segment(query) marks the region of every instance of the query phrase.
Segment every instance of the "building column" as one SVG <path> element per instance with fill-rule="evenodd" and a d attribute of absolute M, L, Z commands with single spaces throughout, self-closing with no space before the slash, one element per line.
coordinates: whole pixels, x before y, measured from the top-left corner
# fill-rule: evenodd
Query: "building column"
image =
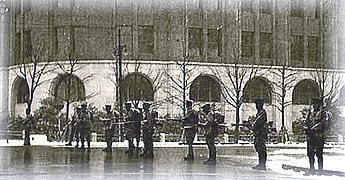
<path fill-rule="evenodd" d="M 10 47 L 9 40 L 10 36 L 9 31 L 9 21 L 10 15 L 9 10 L 6 6 L 4 0 L 0 0 L 0 130 L 4 130 L 3 128 L 7 127 L 8 119 L 8 102 L 9 90 L 8 86 L 9 80 L 9 72 L 8 68 L 9 62 L 9 52 L 10 50 L 9 45 Z"/>

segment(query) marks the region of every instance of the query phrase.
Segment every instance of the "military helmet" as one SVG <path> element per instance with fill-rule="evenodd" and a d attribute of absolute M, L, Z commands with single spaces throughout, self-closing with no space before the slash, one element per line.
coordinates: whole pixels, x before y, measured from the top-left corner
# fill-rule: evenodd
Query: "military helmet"
<path fill-rule="evenodd" d="M 128 102 L 126 102 L 124 103 L 125 107 L 131 107 L 132 105 L 132 103 Z"/>
<path fill-rule="evenodd" d="M 87 106 L 87 102 L 82 102 L 81 105 L 81 107 L 86 107 Z"/>
<path fill-rule="evenodd" d="M 151 105 L 153 103 L 147 102 L 149 101 L 144 101 L 143 104 L 143 109 L 148 109 Z"/>
<path fill-rule="evenodd" d="M 315 97 L 311 99 L 311 103 L 314 104 L 322 105 L 323 103 L 323 99 L 321 98 Z"/>
<path fill-rule="evenodd" d="M 254 101 L 255 104 L 264 104 L 264 99 L 260 98 L 256 99 Z"/>
<path fill-rule="evenodd" d="M 108 107 L 112 108 L 110 107 L 113 106 L 109 103 L 105 104 L 106 109 Z"/>
<path fill-rule="evenodd" d="M 192 106 L 194 102 L 195 101 L 188 99 L 190 100 L 186 100 L 186 106 Z"/>

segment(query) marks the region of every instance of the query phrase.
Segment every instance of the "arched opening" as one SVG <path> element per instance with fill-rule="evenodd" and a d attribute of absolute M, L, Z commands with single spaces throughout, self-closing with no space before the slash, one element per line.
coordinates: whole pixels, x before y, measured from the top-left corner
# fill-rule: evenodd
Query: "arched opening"
<path fill-rule="evenodd" d="M 122 84 L 122 92 L 121 90 L 123 102 L 128 101 L 153 101 L 154 99 L 154 94 L 153 85 L 148 77 L 144 76 L 143 74 L 137 73 L 132 73 L 127 75 L 123 78 L 121 82 Z"/>
<path fill-rule="evenodd" d="M 62 74 L 57 77 L 53 82 L 52 91 L 53 97 L 60 101 L 64 101 L 64 102 L 68 101 L 70 102 L 81 101 L 85 100 L 85 88 L 83 83 L 81 79 L 78 77 L 72 74 L 71 76 L 68 74 Z M 70 84 L 69 81 L 69 77 L 70 79 Z"/>
<path fill-rule="evenodd" d="M 297 83 L 295 87 L 294 88 L 292 98 L 292 103 L 296 105 L 308 105 L 313 97 L 318 97 L 320 93 L 319 87 L 315 81 L 310 79 L 304 79 Z"/>
<path fill-rule="evenodd" d="M 220 89 L 220 85 L 216 78 L 212 77 L 208 75 L 200 75 L 192 82 L 190 90 L 190 99 L 193 99 L 194 101 L 203 102 L 220 102 L 221 93 Z"/>
<path fill-rule="evenodd" d="M 271 85 L 267 79 L 263 77 L 254 77 L 247 82 L 244 88 L 244 102 L 247 103 L 253 103 L 255 99 L 261 98 L 265 100 L 263 101 L 268 104 L 272 104 L 272 89 Z"/>

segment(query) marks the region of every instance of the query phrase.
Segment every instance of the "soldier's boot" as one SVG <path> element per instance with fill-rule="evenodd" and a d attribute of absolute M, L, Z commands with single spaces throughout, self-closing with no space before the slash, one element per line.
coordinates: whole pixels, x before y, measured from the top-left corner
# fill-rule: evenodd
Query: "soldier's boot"
<path fill-rule="evenodd" d="M 323 157 L 319 157 L 318 160 L 318 174 L 321 175 L 323 171 Z"/>
<path fill-rule="evenodd" d="M 186 157 L 184 157 L 184 160 L 189 161 L 190 160 L 194 160 L 194 153 L 192 145 L 189 145 L 188 153 Z"/>
<path fill-rule="evenodd" d="M 309 157 L 309 163 L 310 167 L 308 171 L 306 171 L 304 175 L 311 175 L 315 174 L 315 169 L 314 164 L 315 160 L 314 157 Z"/>
<path fill-rule="evenodd" d="M 208 160 L 204 161 L 204 164 L 211 165 L 216 165 L 216 150 L 213 148 L 212 147 L 209 151 L 209 156 Z"/>
<path fill-rule="evenodd" d="M 129 145 L 128 149 L 125 151 L 125 153 L 130 154 L 132 154 L 134 149 L 135 149 L 133 142 L 134 141 L 128 141 Z"/>
<path fill-rule="evenodd" d="M 91 140 L 90 138 L 87 142 L 88 147 L 87 150 L 87 151 L 91 151 L 91 144 L 90 146 L 91 142 Z"/>

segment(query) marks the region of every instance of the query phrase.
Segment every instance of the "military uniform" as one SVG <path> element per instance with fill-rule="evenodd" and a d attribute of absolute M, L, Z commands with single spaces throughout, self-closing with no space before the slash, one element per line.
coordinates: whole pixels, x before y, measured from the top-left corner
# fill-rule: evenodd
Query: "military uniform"
<path fill-rule="evenodd" d="M 212 110 L 211 112 L 210 104 L 205 104 L 205 105 L 200 108 L 202 108 L 202 112 L 200 116 L 201 125 L 204 127 L 205 136 L 206 138 L 206 142 L 208 149 L 209 155 L 208 153 L 208 158 L 204 163 L 204 164 L 215 165 L 216 163 L 216 154 L 215 139 L 218 134 L 218 122 L 222 119 L 217 119 L 216 120 L 215 115 Z"/>
<path fill-rule="evenodd" d="M 186 157 L 184 157 L 184 160 L 193 160 L 194 158 L 193 143 L 195 136 L 197 132 L 197 128 L 199 120 L 198 113 L 193 108 L 192 110 L 193 102 L 192 100 L 187 100 L 186 104 L 187 108 L 187 113 L 185 117 L 181 119 L 184 127 L 187 145 L 188 145 L 188 153 Z"/>
<path fill-rule="evenodd" d="M 145 158 L 153 158 L 154 155 L 153 150 L 153 136 L 155 128 L 156 122 L 155 118 L 159 117 L 158 116 L 157 112 L 151 111 L 150 112 L 150 108 L 151 104 L 147 102 L 144 102 L 143 107 L 144 111 L 143 114 L 142 129 L 143 133 L 144 151 L 142 155 Z"/>
<path fill-rule="evenodd" d="M 327 112 L 323 110 L 321 110 L 321 107 L 323 103 L 322 99 L 318 98 L 313 98 L 312 101 L 313 107 L 313 111 L 309 112 L 306 119 L 304 128 L 307 136 L 307 155 L 309 159 L 310 169 L 310 173 L 314 173 L 315 169 L 314 167 L 315 157 L 315 153 L 318 159 L 318 170 L 321 171 L 323 170 L 323 149 L 326 137 L 325 134 L 326 129 L 326 125 L 328 118 Z"/>
<path fill-rule="evenodd" d="M 120 114 L 116 111 L 115 110 L 111 111 L 111 105 L 106 105 L 106 114 L 104 118 L 105 140 L 108 146 L 101 151 L 111 152 L 112 150 L 112 145 L 114 133 L 116 128 L 116 124 L 115 124 L 117 120 L 120 116 Z"/>
<path fill-rule="evenodd" d="M 89 151 L 91 147 L 90 145 L 91 139 L 91 124 L 93 119 L 93 115 L 92 112 L 86 109 L 87 104 L 82 104 L 82 108 L 78 116 L 79 121 L 79 128 L 80 132 L 81 146 L 82 150 L 84 148 L 84 144 L 85 140 L 87 141 L 88 149 Z"/>
<path fill-rule="evenodd" d="M 133 138 L 137 138 L 137 142 L 139 142 L 138 133 L 140 138 L 140 123 L 141 118 L 140 117 L 141 115 L 139 110 L 134 108 L 131 108 L 131 103 L 125 103 L 126 110 L 125 119 L 124 117 L 125 123 L 125 137 L 128 142 L 128 148 L 126 151 L 126 153 L 132 153 L 135 148 L 133 141 Z M 139 125 L 139 129 L 138 127 Z"/>
<path fill-rule="evenodd" d="M 31 145 L 30 141 L 30 137 L 31 131 L 34 126 L 34 120 L 31 114 L 30 114 L 28 109 L 26 109 L 26 117 L 24 121 L 23 120 L 24 130 L 24 146 L 29 146 Z"/>
<path fill-rule="evenodd" d="M 82 108 L 78 106 L 76 109 L 76 110 L 72 116 L 72 119 L 69 125 L 70 130 L 69 133 L 69 141 L 66 145 L 65 143 L 66 146 L 71 146 L 72 144 L 72 142 L 75 136 L 77 136 L 76 129 L 77 124 L 78 120 L 78 114 L 80 113 L 81 109 Z"/>
<path fill-rule="evenodd" d="M 258 153 L 259 163 L 257 166 L 251 167 L 254 169 L 262 170 L 266 170 L 267 152 L 266 144 L 267 142 L 268 137 L 267 116 L 265 109 L 263 109 L 264 100 L 262 99 L 256 99 L 255 101 L 257 112 L 255 119 L 255 121 L 252 127 L 253 128 L 254 140 L 254 144 L 256 152 Z"/>

